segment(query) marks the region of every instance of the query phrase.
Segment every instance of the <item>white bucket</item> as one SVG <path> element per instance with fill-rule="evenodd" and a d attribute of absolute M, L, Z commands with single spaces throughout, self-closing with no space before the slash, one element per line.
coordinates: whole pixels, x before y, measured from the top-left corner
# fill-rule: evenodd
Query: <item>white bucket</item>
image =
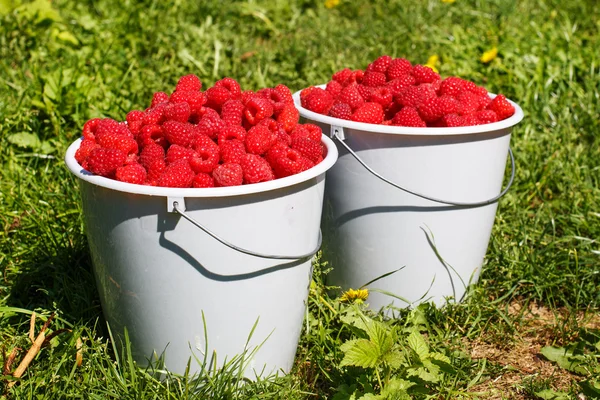
<path fill-rule="evenodd" d="M 340 154 L 337 163 L 327 174 L 325 205 L 324 254 L 331 262 L 333 269 L 328 278 L 328 283 L 345 289 L 365 286 L 372 289 L 368 302 L 373 311 L 388 305 L 404 307 L 426 301 L 441 305 L 451 298 L 461 301 L 469 284 L 477 283 L 492 230 L 498 200 L 508 188 L 501 192 L 512 127 L 522 120 L 524 111 L 514 102 L 515 114 L 506 120 L 485 125 L 451 128 L 417 128 L 366 124 L 329 117 L 302 108 L 298 91 L 293 98 L 305 122 L 317 124 L 336 141 Z M 513 171 L 510 183 L 514 175 L 514 159 L 510 152 Z M 382 175 L 387 182 L 373 174 Z M 355 157 L 362 159 L 363 166 Z"/>
<path fill-rule="evenodd" d="M 79 139 L 68 148 L 65 159 L 69 170 L 79 178 L 86 227 L 96 280 L 105 317 L 113 331 L 120 335 L 127 329 L 135 359 L 143 366 L 155 354 L 164 355 L 165 366 L 172 372 L 183 373 L 190 356 L 192 373 L 201 369 L 194 357 L 210 360 L 216 353 L 216 368 L 245 351 L 252 354 L 245 372 L 246 377 L 291 371 L 301 330 L 312 272 L 311 259 L 320 246 L 320 223 L 322 211 L 325 173 L 337 160 L 337 149 L 330 139 L 322 137 L 328 155 L 319 165 L 299 174 L 263 183 L 231 187 L 192 189 L 163 188 L 129 184 L 90 174 L 76 162 L 74 155 L 80 144 Z M 214 236 L 203 231 L 193 223 L 198 222 Z M 264 256 L 248 255 L 254 252 Z"/>

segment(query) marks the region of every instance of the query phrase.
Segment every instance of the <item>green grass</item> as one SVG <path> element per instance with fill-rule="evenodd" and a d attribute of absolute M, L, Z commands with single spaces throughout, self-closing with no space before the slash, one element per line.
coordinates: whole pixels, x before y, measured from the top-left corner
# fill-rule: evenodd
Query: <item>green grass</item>
<path fill-rule="evenodd" d="M 129 352 L 113 348 L 103 319 L 91 269 L 76 183 L 61 160 L 68 145 L 80 135 L 82 124 L 91 117 L 123 118 L 128 110 L 146 107 L 154 91 L 171 90 L 180 75 L 196 73 L 207 87 L 223 76 L 235 76 L 246 90 L 286 83 L 293 91 L 328 80 L 333 72 L 344 67 L 361 68 L 380 54 L 405 57 L 422 64 L 433 54 L 440 56 L 440 74 L 462 76 L 517 101 L 525 111 L 525 120 L 513 130 L 512 143 L 518 165 L 515 187 L 501 200 L 481 280 L 465 303 L 438 310 L 425 306 L 410 319 L 383 322 L 384 329 L 407 353 L 409 332 L 423 332 L 431 349 L 449 358 L 448 370 L 435 381 L 425 381 L 413 398 L 487 398 L 493 395 L 476 385 L 491 382 L 509 370 L 498 360 L 471 359 L 463 344 L 477 340 L 507 348 L 522 339 L 525 314 L 509 312 L 509 304 L 539 304 L 560 316 L 539 341 L 557 347 L 578 344 L 586 367 L 579 372 L 582 385 L 571 379 L 566 387 L 556 388 L 555 378 L 524 373 L 504 398 L 553 398 L 543 390 L 559 389 L 568 399 L 583 391 L 592 399 L 600 370 L 598 345 L 580 338 L 589 336 L 580 317 L 598 319 L 600 306 L 600 34 L 600 8 L 594 0 L 459 1 L 449 4 L 438 1 L 343 1 L 331 10 L 319 1 L 172 1 L 34 1 L 0 0 L 0 273 L 0 351 L 28 347 L 29 311 L 45 316 L 57 313 L 51 329 L 70 328 L 41 351 L 18 384 L 9 390 L 2 387 L 11 378 L 0 376 L 0 389 L 9 398 L 177 399 L 192 398 L 320 398 L 349 399 L 351 393 L 381 392 L 380 377 L 388 391 L 423 360 L 414 357 L 394 368 L 381 361 L 374 369 L 343 365 L 342 343 L 351 339 L 368 339 L 366 332 L 353 325 L 355 308 L 328 297 L 322 282 L 328 266 L 317 262 L 314 287 L 310 294 L 307 327 L 299 345 L 296 366 L 290 376 L 243 384 L 236 380 L 236 365 L 221 373 L 207 372 L 202 377 L 172 377 L 162 381 L 156 371 L 140 369 L 131 363 Z M 500 56 L 487 65 L 478 61 L 482 52 L 497 45 Z M 75 366 L 77 337 L 83 339 L 83 365 Z M 557 375 L 569 376 L 566 368 L 559 368 Z"/>

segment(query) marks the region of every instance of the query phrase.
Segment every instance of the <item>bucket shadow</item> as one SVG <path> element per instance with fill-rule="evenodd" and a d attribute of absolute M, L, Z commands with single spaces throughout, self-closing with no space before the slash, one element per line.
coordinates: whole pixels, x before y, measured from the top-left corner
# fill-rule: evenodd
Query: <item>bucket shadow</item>
<path fill-rule="evenodd" d="M 381 206 L 367 207 L 349 212 L 342 215 L 335 219 L 334 225 L 336 228 L 352 220 L 366 215 L 382 213 L 401 212 L 437 212 L 466 209 L 471 208 L 467 206 L 448 206 Z"/>

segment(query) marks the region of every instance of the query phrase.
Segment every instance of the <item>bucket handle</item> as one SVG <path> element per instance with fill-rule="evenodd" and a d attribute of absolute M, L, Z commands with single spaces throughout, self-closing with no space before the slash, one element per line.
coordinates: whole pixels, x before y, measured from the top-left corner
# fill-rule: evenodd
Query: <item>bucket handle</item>
<path fill-rule="evenodd" d="M 511 173 L 510 178 L 505 188 L 496 196 L 487 200 L 472 203 L 451 201 L 436 198 L 413 191 L 391 181 L 375 171 L 370 167 L 344 142 L 345 137 L 343 128 L 338 126 L 331 126 L 331 132 L 330 136 L 335 139 L 368 171 L 373 175 L 383 181 L 405 192 L 424 199 L 435 202 L 448 205 L 464 207 L 479 207 L 488 205 L 496 202 L 508 192 L 514 181 L 515 175 L 515 161 L 513 153 L 510 147 L 508 148 L 511 164 Z"/>
<path fill-rule="evenodd" d="M 218 236 L 214 233 L 187 214 L 181 208 L 179 201 L 183 202 L 182 198 L 174 199 L 168 198 L 169 206 L 170 204 L 169 211 L 177 213 L 210 236 L 224 245 L 232 249 L 245 254 L 256 257 L 268 259 L 283 260 L 294 260 L 307 259 L 315 255 L 320 249 L 322 242 L 322 234 L 319 229 L 319 235 L 316 247 L 309 252 L 303 254 L 290 256 L 286 255 L 274 255 L 255 252 L 235 245 Z"/>

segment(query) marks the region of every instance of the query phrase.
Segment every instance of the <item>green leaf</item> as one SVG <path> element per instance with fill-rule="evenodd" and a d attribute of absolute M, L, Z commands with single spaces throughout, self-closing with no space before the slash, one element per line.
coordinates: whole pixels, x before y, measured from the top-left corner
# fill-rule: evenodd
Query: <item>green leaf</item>
<path fill-rule="evenodd" d="M 25 148 L 37 149 L 41 146 L 41 142 L 37 135 L 32 133 L 24 132 L 20 132 L 22 133 L 17 133 L 9 135 L 7 139 L 11 143 L 17 146 Z"/>
<path fill-rule="evenodd" d="M 541 349 L 541 354 L 545 356 L 549 360 L 557 363 L 560 367 L 569 371 L 574 372 L 580 374 L 586 374 L 587 370 L 581 366 L 582 362 L 578 357 L 573 355 L 571 351 L 561 347 L 547 346 Z"/>
<path fill-rule="evenodd" d="M 410 400 L 411 398 L 407 391 L 409 388 L 415 385 L 415 383 L 408 381 L 396 378 L 392 378 L 380 393 L 387 400 Z"/>
<path fill-rule="evenodd" d="M 67 31 L 61 31 L 56 37 L 62 41 L 75 45 L 76 47 L 79 43 L 78 39 L 71 33 Z"/>
<path fill-rule="evenodd" d="M 546 389 L 541 391 L 535 392 L 535 395 L 545 400 L 569 400 L 570 397 L 569 397 L 568 393 L 564 392 L 558 392 L 550 389 Z"/>
<path fill-rule="evenodd" d="M 418 331 L 413 331 L 408 338 L 408 344 L 411 349 L 414 350 L 421 360 L 428 358 L 429 354 L 429 350 L 427 345 L 422 335 Z"/>
<path fill-rule="evenodd" d="M 439 374 L 432 372 L 431 372 L 427 369 L 423 367 L 419 367 L 417 368 L 411 368 L 407 369 L 407 372 L 408 376 L 415 376 L 427 382 L 431 382 L 434 383 L 439 381 Z"/>
<path fill-rule="evenodd" d="M 399 346 L 395 346 L 385 354 L 383 355 L 382 360 L 383 362 L 393 369 L 397 369 L 401 367 L 401 366 L 405 364 L 405 360 Z"/>
<path fill-rule="evenodd" d="M 0 0 L 0 15 L 6 15 L 13 11 L 20 3 L 20 1 L 14 0 Z"/>
<path fill-rule="evenodd" d="M 580 386 L 582 389 L 583 393 L 591 398 L 600 398 L 600 381 L 592 380 L 586 380 L 588 381 L 584 381 L 580 382 Z"/>
<path fill-rule="evenodd" d="M 349 365 L 367 368 L 372 368 L 378 365 L 380 355 L 378 347 L 373 343 L 366 339 L 354 339 L 346 342 L 341 346 L 341 350 L 346 354 L 340 365 L 341 366 L 345 366 Z"/>
<path fill-rule="evenodd" d="M 440 353 L 434 352 L 428 354 L 430 359 L 439 361 L 443 362 L 447 364 L 451 364 L 451 360 L 445 355 Z"/>
<path fill-rule="evenodd" d="M 384 400 L 385 398 L 383 396 L 377 395 L 371 393 L 367 393 L 358 399 L 359 400 Z"/>
<path fill-rule="evenodd" d="M 52 8 L 52 4 L 50 0 L 35 0 L 35 1 L 21 5 L 15 10 L 23 17 L 28 20 L 34 21 L 39 24 L 46 21 L 51 21 L 58 22 L 62 20 L 57 10 Z"/>

